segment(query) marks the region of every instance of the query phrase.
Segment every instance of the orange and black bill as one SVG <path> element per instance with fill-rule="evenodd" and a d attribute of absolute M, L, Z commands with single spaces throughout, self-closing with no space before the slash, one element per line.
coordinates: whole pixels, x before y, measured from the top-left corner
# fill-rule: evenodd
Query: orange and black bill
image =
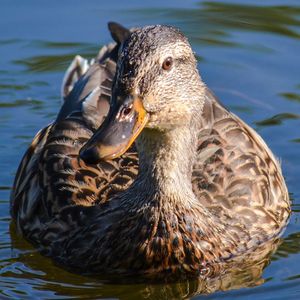
<path fill-rule="evenodd" d="M 99 163 L 100 160 L 109 160 L 120 156 L 130 147 L 146 124 L 148 119 L 148 115 L 144 108 L 141 100 L 139 97 L 130 95 L 123 101 L 121 101 L 112 106 L 108 115 L 104 122 L 80 151 L 80 158 L 84 160 L 87 163 L 94 164 Z"/>

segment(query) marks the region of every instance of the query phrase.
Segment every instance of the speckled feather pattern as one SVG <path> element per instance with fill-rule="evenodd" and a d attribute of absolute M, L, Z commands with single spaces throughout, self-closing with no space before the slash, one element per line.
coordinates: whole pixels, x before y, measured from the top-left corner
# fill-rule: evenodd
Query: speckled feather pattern
<path fill-rule="evenodd" d="M 149 186 L 142 180 L 135 180 L 146 166 L 142 159 L 140 167 L 135 145 L 122 156 L 112 161 L 104 161 L 96 165 L 87 165 L 78 156 L 81 148 L 104 120 L 109 108 L 109 102 L 116 66 L 116 62 L 112 55 L 118 46 L 111 45 L 102 49 L 96 60 L 70 90 L 57 120 L 38 133 L 23 158 L 17 173 L 11 199 L 11 211 L 20 231 L 45 254 L 64 265 L 84 272 L 127 275 L 140 274 L 147 276 L 171 274 L 175 276 L 192 276 L 199 275 L 210 266 L 223 263 L 252 251 L 267 241 L 279 235 L 286 224 L 290 211 L 289 199 L 278 161 L 255 131 L 221 105 L 208 88 L 203 85 L 201 115 L 197 114 L 197 125 L 192 140 L 195 146 L 195 160 L 186 164 L 187 174 L 175 191 L 164 190 L 159 182 L 152 187 L 153 181 L 150 177 L 155 177 L 159 167 L 149 173 Z M 124 76 L 124 57 L 119 60 L 118 70 L 121 83 L 128 84 L 126 88 L 131 89 L 133 83 Z M 124 48 L 123 57 L 136 38 L 140 42 L 138 33 Z M 181 189 L 186 198 L 195 200 L 185 202 L 177 197 Z M 152 87 L 142 82 L 139 88 L 146 92 Z M 187 41 L 185 37 L 179 34 L 179 40 Z M 141 200 L 137 191 L 144 192 Z M 142 135 L 138 143 L 144 143 Z M 91 93 L 97 88 L 95 95 Z"/>

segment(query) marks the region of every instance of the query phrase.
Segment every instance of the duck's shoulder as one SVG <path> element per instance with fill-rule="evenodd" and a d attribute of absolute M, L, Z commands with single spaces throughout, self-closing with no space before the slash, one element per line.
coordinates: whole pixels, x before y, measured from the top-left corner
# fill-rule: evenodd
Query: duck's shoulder
<path fill-rule="evenodd" d="M 236 224 L 238 220 L 245 227 L 255 225 L 264 226 L 266 231 L 270 232 L 282 226 L 286 220 L 289 213 L 289 202 L 287 190 L 281 171 L 280 164 L 258 133 L 222 105 L 208 88 L 205 93 L 205 101 L 198 139 L 197 158 L 193 171 L 193 188 L 195 193 L 200 201 L 227 224 L 231 223 Z"/>

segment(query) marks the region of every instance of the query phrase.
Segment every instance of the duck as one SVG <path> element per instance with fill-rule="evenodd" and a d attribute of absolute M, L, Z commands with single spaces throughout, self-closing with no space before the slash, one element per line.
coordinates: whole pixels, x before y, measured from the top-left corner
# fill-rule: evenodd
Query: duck
<path fill-rule="evenodd" d="M 290 200 L 280 164 L 259 134 L 237 116 L 225 108 L 203 81 L 198 71 L 196 58 L 188 39 L 180 30 L 172 26 L 156 25 L 128 29 L 117 23 L 110 22 L 108 26 L 114 42 L 102 47 L 95 59 L 89 61 L 77 55 L 67 71 L 63 81 L 62 92 L 63 104 L 55 120 L 37 133 L 22 159 L 16 174 L 11 196 L 11 215 L 18 232 L 35 246 L 42 254 L 52 258 L 54 262 L 69 269 L 83 273 L 122 277 L 139 276 L 143 278 L 182 278 L 199 276 L 212 269 L 216 275 L 227 262 L 244 257 L 282 234 L 290 216 Z"/>

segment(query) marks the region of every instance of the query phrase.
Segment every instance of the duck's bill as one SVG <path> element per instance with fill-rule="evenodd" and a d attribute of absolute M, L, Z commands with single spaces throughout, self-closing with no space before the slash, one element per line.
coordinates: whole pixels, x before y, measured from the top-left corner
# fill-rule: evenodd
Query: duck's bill
<path fill-rule="evenodd" d="M 99 163 L 100 160 L 108 160 L 116 158 L 120 156 L 131 146 L 146 124 L 148 119 L 148 115 L 143 106 L 141 99 L 138 97 L 129 96 L 120 104 L 113 106 L 104 122 L 91 138 L 80 151 L 80 158 L 84 160 L 85 162 L 94 164 Z"/>

